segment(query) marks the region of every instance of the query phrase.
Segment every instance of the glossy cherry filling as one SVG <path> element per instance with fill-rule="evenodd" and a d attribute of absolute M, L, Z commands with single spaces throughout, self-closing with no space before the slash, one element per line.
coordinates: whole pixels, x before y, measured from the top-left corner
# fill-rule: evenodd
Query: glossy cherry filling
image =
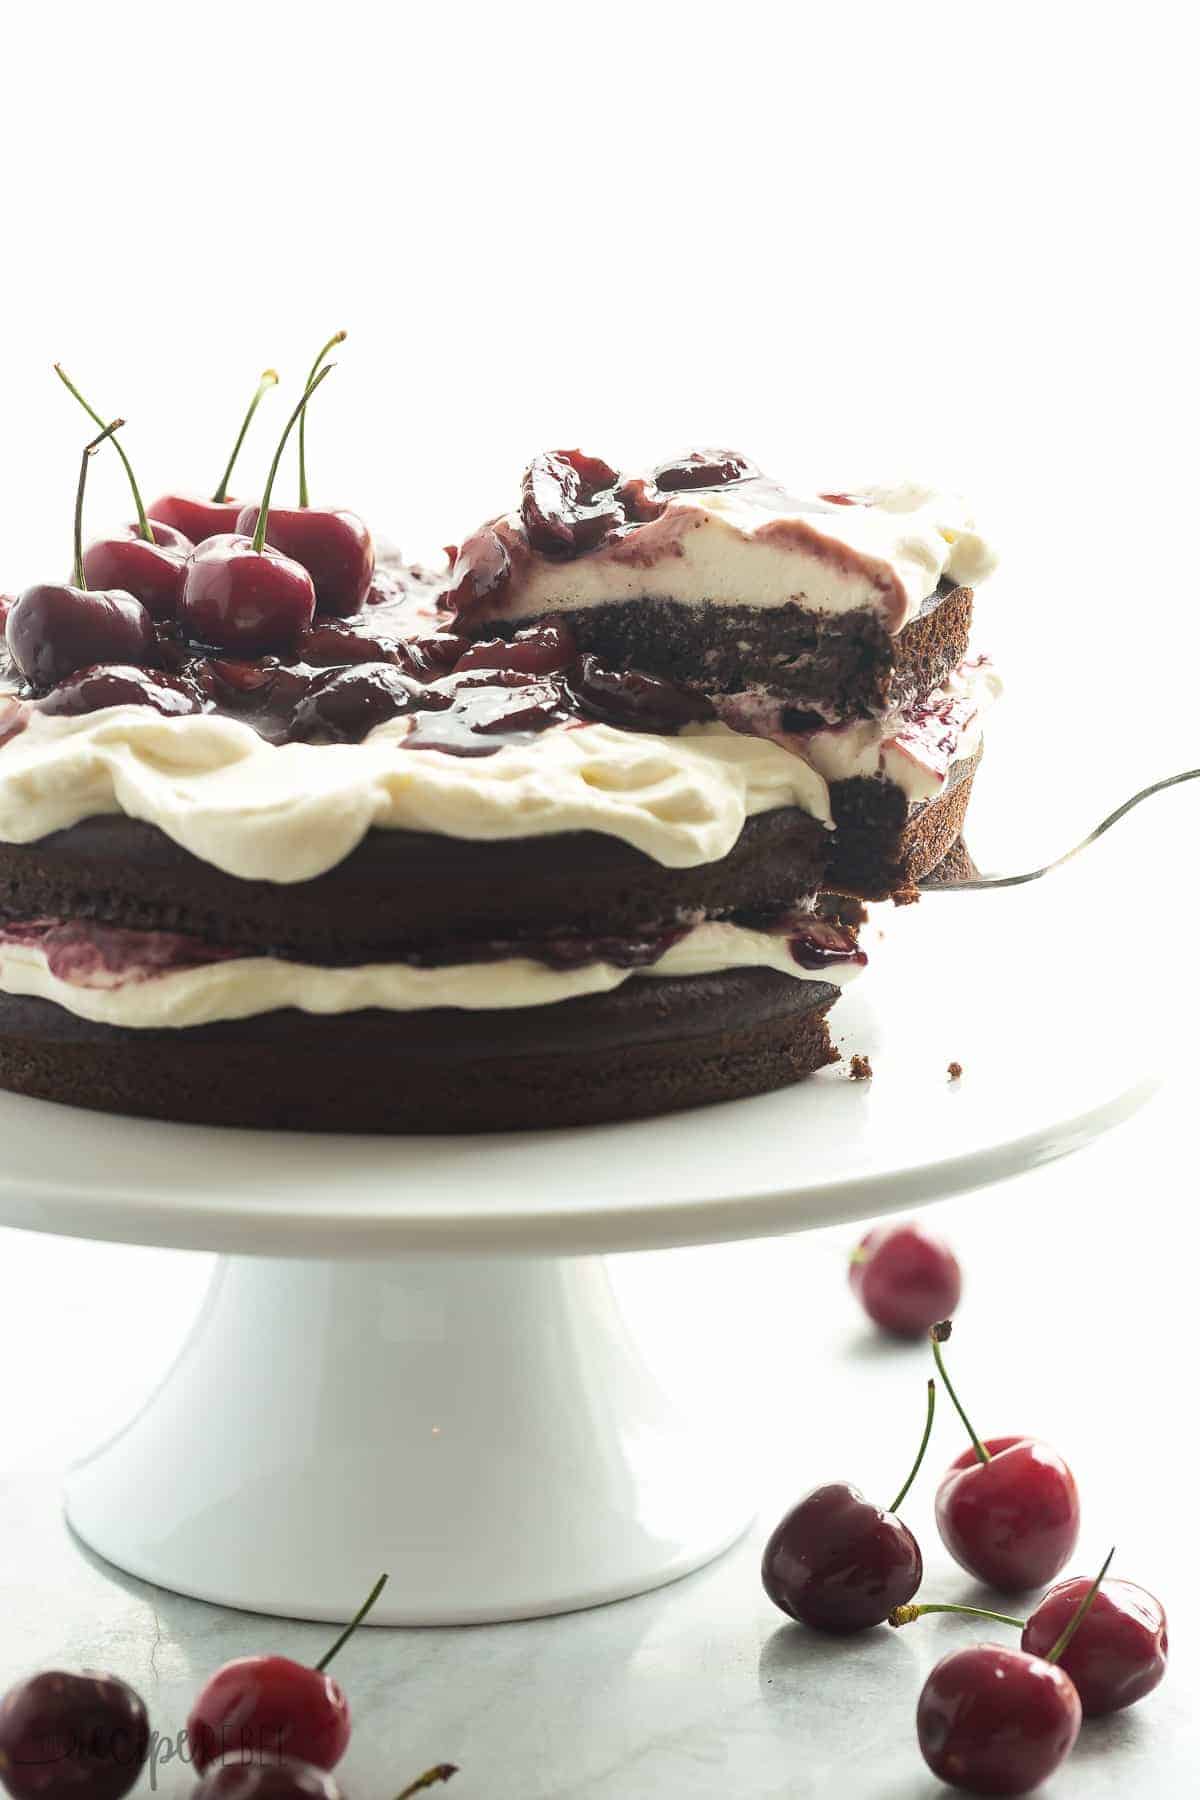
<path fill-rule="evenodd" d="M 45 919 L 0 921 L 0 949 L 31 950 L 41 955 L 51 975 L 65 984 L 91 990 L 116 988 L 218 963 L 272 954 L 268 951 L 218 945 L 181 933 L 133 929 L 84 920 Z M 524 958 L 561 972 L 599 964 L 629 971 L 653 966 L 697 926 L 690 923 L 653 925 L 642 931 L 611 935 L 582 934 L 567 930 L 542 937 L 498 939 L 424 949 L 376 950 L 368 960 L 426 969 Z M 858 949 L 854 927 L 795 908 L 776 914 L 769 924 L 757 915 L 733 913 L 719 922 L 780 937 L 798 967 L 814 972 L 866 965 L 866 954 Z"/>

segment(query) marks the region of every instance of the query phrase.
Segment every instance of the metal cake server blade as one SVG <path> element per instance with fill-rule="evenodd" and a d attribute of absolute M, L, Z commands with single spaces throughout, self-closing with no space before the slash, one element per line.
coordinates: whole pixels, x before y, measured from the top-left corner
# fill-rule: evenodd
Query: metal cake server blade
<path fill-rule="evenodd" d="M 983 874 L 961 881 L 924 881 L 918 884 L 923 895 L 984 889 L 995 889 L 1019 886 L 1033 882 L 1059 869 L 1093 844 L 1145 800 L 1168 789 L 1200 778 L 1200 768 L 1193 768 L 1159 780 L 1139 790 L 1108 815 L 1082 840 L 1063 854 L 1041 867 L 1015 874 Z"/>

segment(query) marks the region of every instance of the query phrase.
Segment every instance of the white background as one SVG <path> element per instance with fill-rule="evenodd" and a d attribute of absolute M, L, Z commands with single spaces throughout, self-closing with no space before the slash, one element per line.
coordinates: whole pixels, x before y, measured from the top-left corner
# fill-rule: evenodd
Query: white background
<path fill-rule="evenodd" d="M 352 333 L 315 405 L 310 434 L 314 495 L 352 505 L 414 553 L 428 553 L 507 504 L 534 448 L 577 443 L 626 467 L 701 440 L 735 445 L 783 478 L 832 485 L 911 471 L 967 490 L 1006 553 L 982 626 L 1018 688 L 1020 731 L 999 727 L 1032 834 L 1056 765 L 1075 778 L 1096 771 L 1097 799 L 1189 758 L 1191 723 L 1169 704 L 1200 647 L 1193 497 L 1198 406 L 1194 64 L 1185 8 L 1026 4 L 689 4 L 364 6 L 58 4 L 9 12 L 1 66 L 0 592 L 66 569 L 75 467 L 87 423 L 49 370 L 59 358 L 101 410 L 128 418 L 125 442 L 146 491 L 214 486 L 258 370 L 273 363 L 284 379 L 250 440 L 237 488 L 256 491 L 285 408 L 322 341 L 340 326 Z M 119 465 L 109 456 L 96 465 L 88 520 L 94 530 L 129 513 Z M 1062 835 L 1061 790 L 1045 832 Z"/>
<path fill-rule="evenodd" d="M 981 792 L 998 857 L 1052 849 L 1130 788 L 1195 755 L 1197 340 L 1195 54 L 1179 4 L 714 4 L 286 6 L 209 0 L 204 7 L 81 4 L 8 9 L 0 54 L 0 590 L 65 570 L 76 463 L 87 425 L 49 370 L 60 358 L 100 409 L 128 417 L 125 442 L 146 490 L 213 486 L 259 369 L 274 363 L 292 395 L 323 339 L 340 326 L 352 334 L 314 407 L 309 439 L 315 496 L 351 504 L 415 554 L 455 539 L 508 500 L 531 450 L 573 443 L 628 466 L 701 440 L 735 445 L 784 478 L 835 486 L 910 470 L 967 490 L 999 538 L 1005 563 L 983 605 L 985 635 L 1012 676 Z M 1168 1372 L 1191 1354 L 1185 1337 L 1195 1184 L 1184 1133 L 1144 1130 L 1137 1160 L 1096 1153 L 1079 1164 L 1070 1213 L 1048 1239 L 1034 1202 L 990 1196 L 993 1252 L 976 1222 L 972 1273 L 995 1348 L 989 1396 L 1000 1407 L 1004 1329 L 1020 1332 L 1022 1396 L 1040 1384 L 1030 1334 L 1046 1340 L 1045 1401 L 1018 1419 L 1064 1431 L 1077 1396 L 1078 1458 L 1103 1475 L 1145 1461 L 1145 1509 L 1122 1489 L 1118 1520 L 1134 1577 L 1139 1519 L 1154 1582 L 1168 1586 L 1160 1538 L 1191 1460 L 1132 1382 L 1111 1386 L 1160 1299 L 1156 1262 L 1176 1272 L 1156 1351 Z M 87 1439 L 114 1394 L 134 1385 L 139 1342 L 109 1334 L 112 1318 L 141 1319 L 147 1366 L 156 1368 L 199 1273 L 143 1254 L 34 1246 L 4 1261 L 30 1300 L 10 1315 L 9 1468 L 43 1468 Z M 1113 912 L 1114 980 L 1182 982 L 1198 789 L 1163 799 L 1161 856 L 1095 896 Z M 751 1727 L 737 1697 L 708 1750 L 715 1781 L 583 1784 L 580 1793 L 725 1791 L 722 1759 Z M 1117 1737 L 1148 1758 L 1139 1793 L 1192 1793 L 1183 1741 L 1158 1763 L 1151 1717 Z M 283 394 L 263 408 L 236 485 L 253 494 L 284 413 Z M 88 519 L 94 527 L 128 514 L 118 465 L 98 458 Z M 853 1367 L 838 1377 L 839 1418 L 870 1409 Z M 908 1762 L 870 1792 L 925 1794 Z M 25 1381 L 53 1366 L 49 1420 Z M 1031 1009 L 1054 953 L 1031 946 Z M 1152 1232 L 1127 1267 L 1122 1234 Z M 1108 1763 L 1104 1791 L 1134 1791 Z M 1093 1509 L 1089 1552 L 1109 1529 Z"/>

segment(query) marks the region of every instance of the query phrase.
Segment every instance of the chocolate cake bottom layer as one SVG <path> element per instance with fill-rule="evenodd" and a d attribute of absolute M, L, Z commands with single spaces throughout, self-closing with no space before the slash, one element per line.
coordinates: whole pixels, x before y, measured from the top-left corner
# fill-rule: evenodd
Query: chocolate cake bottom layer
<path fill-rule="evenodd" d="M 837 1060 L 824 1019 L 839 990 L 760 969 L 684 978 L 632 979 L 613 992 L 540 1007 L 476 1013 L 443 1009 L 399 1015 L 372 1010 L 330 1018 L 284 1010 L 245 1021 L 176 1031 L 119 1029 L 87 1022 L 44 1000 L 0 996 L 0 1086 L 22 1094 L 95 1110 L 198 1123 L 297 1130 L 410 1134 L 540 1129 L 638 1118 L 770 1091 Z"/>
<path fill-rule="evenodd" d="M 570 610 L 554 615 L 570 624 L 580 650 L 594 653 L 606 666 L 654 675 L 709 696 L 760 689 L 793 702 L 798 709 L 819 709 L 826 718 L 878 717 L 889 707 L 909 705 L 941 685 L 967 654 L 973 603 L 973 590 L 945 585 L 926 600 L 918 614 L 894 639 L 873 613 L 863 610 L 840 614 L 817 613 L 794 603 L 772 608 L 732 605 L 696 605 L 662 599 L 641 599 Z M 501 622 L 480 620 L 474 635 L 511 635 L 545 618 L 539 615 Z"/>

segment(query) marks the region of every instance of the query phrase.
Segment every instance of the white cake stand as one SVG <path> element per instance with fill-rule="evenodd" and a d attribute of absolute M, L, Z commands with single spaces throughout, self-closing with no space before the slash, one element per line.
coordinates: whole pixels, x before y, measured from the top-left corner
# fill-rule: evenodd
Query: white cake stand
<path fill-rule="evenodd" d="M 375 1622 L 438 1624 L 515 1618 L 577 1608 L 642 1591 L 699 1567 L 742 1533 L 753 1511 L 753 1487 L 731 1417 L 706 1392 L 683 1399 L 687 1341 L 676 1344 L 669 1378 L 613 1294 L 606 1254 L 777 1234 L 872 1215 L 993 1183 L 1074 1149 L 1132 1113 L 1155 1088 L 1157 1032 L 1123 1024 L 1094 978 L 1096 946 L 1063 944 L 1062 895 L 1038 892 L 934 897 L 887 919 L 875 968 L 834 1013 L 838 1041 L 871 1057 L 874 1080 L 850 1082 L 842 1065 L 787 1092 L 642 1124 L 471 1139 L 400 1139 L 261 1134 L 121 1120 L 0 1094 L 0 1219 L 17 1226 L 85 1237 L 223 1252 L 202 1313 L 178 1361 L 136 1420 L 69 1475 L 66 1504 L 73 1527 L 101 1555 L 139 1576 L 194 1596 L 286 1616 L 343 1620 L 381 1569 L 392 1576 Z M 679 1258 L 661 1259 L 659 1319 L 681 1315 Z M 719 1316 L 700 1327 L 720 1342 Z"/>

